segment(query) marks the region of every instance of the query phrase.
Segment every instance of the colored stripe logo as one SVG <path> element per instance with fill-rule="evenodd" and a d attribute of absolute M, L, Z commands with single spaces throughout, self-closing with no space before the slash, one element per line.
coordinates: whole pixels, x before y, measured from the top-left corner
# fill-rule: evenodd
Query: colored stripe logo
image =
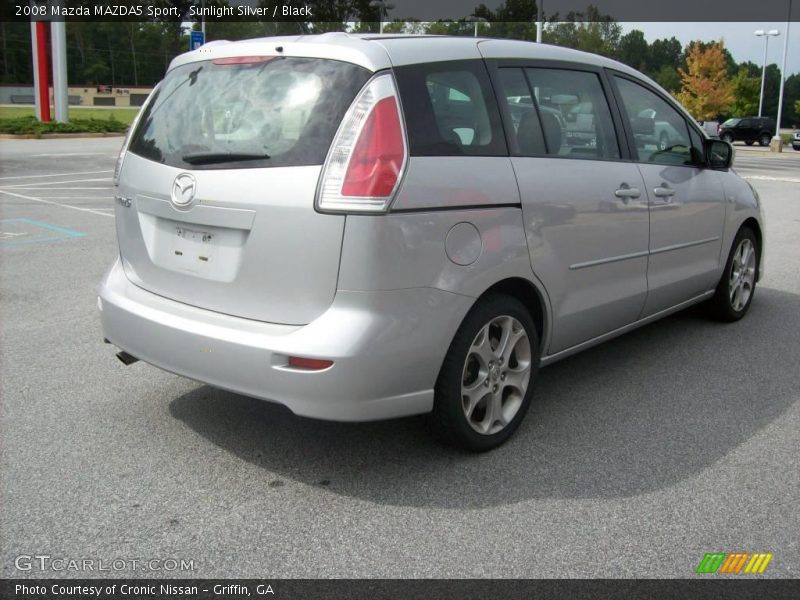
<path fill-rule="evenodd" d="M 716 553 L 706 553 L 696 570 L 697 574 L 711 574 L 715 573 L 728 574 L 759 574 L 764 573 L 773 556 L 772 553 L 727 553 L 718 552 Z"/>

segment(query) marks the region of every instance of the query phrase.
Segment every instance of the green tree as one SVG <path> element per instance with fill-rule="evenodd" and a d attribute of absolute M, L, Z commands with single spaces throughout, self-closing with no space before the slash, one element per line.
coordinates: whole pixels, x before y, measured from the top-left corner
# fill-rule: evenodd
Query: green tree
<path fill-rule="evenodd" d="M 654 78 L 662 87 L 674 95 L 680 90 L 681 84 L 681 78 L 679 73 L 675 66 L 663 65 Z"/>
<path fill-rule="evenodd" d="M 626 64 L 634 68 L 641 70 L 646 70 L 648 64 L 649 46 L 642 31 L 638 30 L 632 30 L 620 38 L 617 59 Z"/>
<path fill-rule="evenodd" d="M 757 114 L 759 102 L 760 84 L 760 78 L 750 76 L 748 69 L 745 67 L 741 67 L 732 80 L 733 96 L 733 101 L 728 109 L 730 114 L 744 116 Z"/>

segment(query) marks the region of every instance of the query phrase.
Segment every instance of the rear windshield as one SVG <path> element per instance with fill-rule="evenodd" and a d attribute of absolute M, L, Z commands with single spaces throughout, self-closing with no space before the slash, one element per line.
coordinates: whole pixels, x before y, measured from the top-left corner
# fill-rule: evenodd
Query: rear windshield
<path fill-rule="evenodd" d="M 274 57 L 250 57 L 239 63 L 234 59 L 196 62 L 179 67 L 169 72 L 149 103 L 131 140 L 130 151 L 147 159 L 179 168 L 192 169 L 237 168 L 318 165 L 323 163 L 331 142 L 347 108 L 371 74 L 367 70 L 352 64 L 319 58 Z"/>

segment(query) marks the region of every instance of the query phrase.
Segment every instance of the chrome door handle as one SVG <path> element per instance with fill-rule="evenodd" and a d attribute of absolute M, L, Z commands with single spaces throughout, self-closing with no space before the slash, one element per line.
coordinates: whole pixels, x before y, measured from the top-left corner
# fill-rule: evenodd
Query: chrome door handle
<path fill-rule="evenodd" d="M 667 187 L 655 187 L 654 190 L 654 195 L 663 198 L 667 198 L 671 197 L 675 195 L 675 190 L 671 188 Z"/>
<path fill-rule="evenodd" d="M 619 189 L 617 189 L 614 193 L 617 198 L 627 199 L 636 198 L 640 197 L 641 193 L 638 188 L 624 187 L 624 186 Z"/>

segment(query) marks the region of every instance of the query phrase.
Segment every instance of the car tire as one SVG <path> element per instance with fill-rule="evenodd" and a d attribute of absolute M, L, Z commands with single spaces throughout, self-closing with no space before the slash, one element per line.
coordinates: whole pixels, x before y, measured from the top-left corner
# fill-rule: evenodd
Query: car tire
<path fill-rule="evenodd" d="M 754 141 L 752 140 L 745 141 L 745 143 L 748 146 L 752 146 L 754 143 Z"/>
<path fill-rule="evenodd" d="M 768 146 L 770 142 L 771 136 L 768 134 L 762 134 L 759 138 L 758 142 L 760 146 Z"/>
<path fill-rule="evenodd" d="M 503 444 L 517 429 L 531 403 L 534 382 L 539 366 L 539 337 L 530 313 L 521 302 L 510 296 L 502 294 L 491 294 L 479 300 L 466 316 L 450 345 L 436 382 L 433 411 L 430 415 L 430 423 L 437 436 L 448 444 L 473 452 L 484 452 Z"/>
<path fill-rule="evenodd" d="M 757 282 L 760 251 L 755 233 L 750 227 L 744 226 L 739 231 L 735 239 L 728 257 L 723 274 L 718 284 L 714 295 L 708 303 L 709 315 L 720 321 L 731 322 L 741 319 L 748 311 L 754 297 Z"/>
<path fill-rule="evenodd" d="M 734 143 L 734 138 L 732 134 L 728 133 L 725 133 L 720 136 L 721 140 L 730 144 Z"/>

